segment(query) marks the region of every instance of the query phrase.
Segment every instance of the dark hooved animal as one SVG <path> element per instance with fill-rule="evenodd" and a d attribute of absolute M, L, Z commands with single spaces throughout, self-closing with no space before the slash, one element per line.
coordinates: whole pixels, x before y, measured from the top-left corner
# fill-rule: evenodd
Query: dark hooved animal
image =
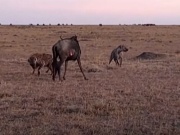
<path fill-rule="evenodd" d="M 124 45 L 120 45 L 112 51 L 111 54 L 109 62 L 109 65 L 113 59 L 114 60 L 116 64 L 117 65 L 121 66 L 122 64 L 122 52 L 127 52 L 128 50 Z"/>
<path fill-rule="evenodd" d="M 29 58 L 28 61 L 31 66 L 33 69 L 32 75 L 33 74 L 34 74 L 35 71 L 38 67 L 38 75 L 40 75 L 40 69 L 43 67 L 47 67 L 48 69 L 46 72 L 47 74 L 50 69 L 52 75 L 52 63 L 53 61 L 52 56 L 51 54 L 41 53 L 34 53 L 36 54 L 32 54 Z"/>
<path fill-rule="evenodd" d="M 65 69 L 63 77 L 64 81 L 65 79 L 66 71 L 67 69 L 68 61 L 73 60 L 77 60 L 79 67 L 82 73 L 85 80 L 87 80 L 87 79 L 83 71 L 81 64 L 80 55 L 81 57 L 81 51 L 78 40 L 77 41 L 77 36 L 72 36 L 71 38 L 67 38 L 59 40 L 58 42 L 54 44 L 52 48 L 53 56 L 53 74 L 52 79 L 55 81 L 56 74 L 58 73 L 59 79 L 60 80 L 62 81 L 61 77 L 60 73 L 61 74 L 60 70 L 62 65 L 63 65 L 64 61 L 65 63 Z M 59 63 L 58 65 L 57 58 L 59 58 Z"/>

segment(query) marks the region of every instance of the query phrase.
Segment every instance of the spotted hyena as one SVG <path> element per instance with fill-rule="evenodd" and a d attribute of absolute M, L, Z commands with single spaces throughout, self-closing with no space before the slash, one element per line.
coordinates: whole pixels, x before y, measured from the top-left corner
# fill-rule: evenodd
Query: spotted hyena
<path fill-rule="evenodd" d="M 40 75 L 40 70 L 42 67 L 46 67 L 49 69 L 45 72 L 47 73 L 50 69 L 52 75 L 52 59 L 53 61 L 52 56 L 51 54 L 41 53 L 36 53 L 34 54 L 33 54 L 29 57 L 28 62 L 32 68 L 33 70 L 32 74 L 34 74 L 35 71 L 38 67 L 38 75 Z"/>
<path fill-rule="evenodd" d="M 116 64 L 117 65 L 121 66 L 122 64 L 122 54 L 123 52 L 127 52 L 128 50 L 124 45 L 120 45 L 112 51 L 110 56 L 109 65 L 113 59 L 114 60 Z"/>

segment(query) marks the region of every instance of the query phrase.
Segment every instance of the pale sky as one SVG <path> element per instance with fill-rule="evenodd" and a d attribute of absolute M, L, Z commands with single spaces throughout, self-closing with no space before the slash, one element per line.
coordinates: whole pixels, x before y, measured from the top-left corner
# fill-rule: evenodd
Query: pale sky
<path fill-rule="evenodd" d="M 99 23 L 106 24 L 134 24 L 151 23 L 168 25 L 175 24 L 180 24 L 180 0 L 0 0 L 0 23 L 3 24 L 31 24 L 29 23 L 36 24 L 56 24 L 60 23 L 69 24 L 101 24 Z"/>

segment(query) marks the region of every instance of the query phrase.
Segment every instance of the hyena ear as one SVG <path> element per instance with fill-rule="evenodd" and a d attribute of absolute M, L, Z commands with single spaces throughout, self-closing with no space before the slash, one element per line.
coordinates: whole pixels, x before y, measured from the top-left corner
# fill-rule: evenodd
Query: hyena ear
<path fill-rule="evenodd" d="M 119 45 L 119 48 L 122 48 L 122 45 Z"/>

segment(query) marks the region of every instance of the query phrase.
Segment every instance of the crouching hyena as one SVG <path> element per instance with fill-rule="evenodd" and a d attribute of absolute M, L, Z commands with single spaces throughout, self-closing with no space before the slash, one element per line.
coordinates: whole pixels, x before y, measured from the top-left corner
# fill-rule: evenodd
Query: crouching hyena
<path fill-rule="evenodd" d="M 34 53 L 36 54 L 32 54 L 29 58 L 28 61 L 30 65 L 33 69 L 32 75 L 33 74 L 34 74 L 35 71 L 38 67 L 38 75 L 40 75 L 40 70 L 42 67 L 46 67 L 49 69 L 45 72 L 47 73 L 50 69 L 52 75 L 52 63 L 53 61 L 52 56 L 51 54 L 41 53 Z"/>
<path fill-rule="evenodd" d="M 116 64 L 117 65 L 121 66 L 122 64 L 122 54 L 123 52 L 127 52 L 128 50 L 124 45 L 120 45 L 112 51 L 110 56 L 109 65 L 113 59 L 114 59 L 114 60 Z M 119 62 L 120 60 L 120 64 Z"/>

